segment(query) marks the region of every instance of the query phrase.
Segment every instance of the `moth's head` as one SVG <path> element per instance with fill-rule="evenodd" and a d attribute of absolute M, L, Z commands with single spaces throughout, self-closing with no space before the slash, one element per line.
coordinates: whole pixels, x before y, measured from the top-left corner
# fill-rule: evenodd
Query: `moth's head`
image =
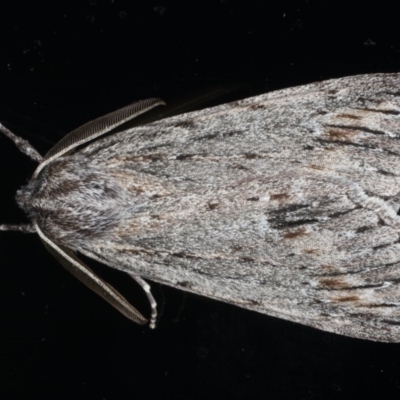
<path fill-rule="evenodd" d="M 18 206 L 28 214 L 31 218 L 36 216 L 32 214 L 34 214 L 34 209 L 32 206 L 35 195 L 39 190 L 41 185 L 41 179 L 31 179 L 28 184 L 21 187 L 17 192 L 15 197 L 17 202 Z"/>
<path fill-rule="evenodd" d="M 107 234 L 107 231 L 119 222 L 121 218 L 121 198 L 123 190 L 113 176 L 92 166 L 87 165 L 85 158 L 77 156 L 56 159 L 47 165 L 23 187 L 17 191 L 16 200 L 19 206 L 27 213 L 29 218 L 35 221 L 42 231 L 55 242 L 67 245 L 71 248 L 90 237 Z"/>

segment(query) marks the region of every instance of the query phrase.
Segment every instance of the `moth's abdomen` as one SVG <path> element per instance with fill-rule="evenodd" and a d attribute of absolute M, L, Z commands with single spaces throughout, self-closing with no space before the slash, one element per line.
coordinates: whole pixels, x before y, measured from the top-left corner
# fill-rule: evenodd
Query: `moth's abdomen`
<path fill-rule="evenodd" d="M 71 248 L 77 248 L 83 241 L 101 236 L 120 220 L 120 201 L 123 194 L 114 179 L 103 172 L 91 166 L 86 165 L 85 160 L 78 157 L 67 157 L 55 161 L 45 167 L 38 177 L 32 180 L 18 191 L 16 196 L 19 206 L 29 214 L 30 218 L 35 219 L 45 234 L 57 242 Z"/>

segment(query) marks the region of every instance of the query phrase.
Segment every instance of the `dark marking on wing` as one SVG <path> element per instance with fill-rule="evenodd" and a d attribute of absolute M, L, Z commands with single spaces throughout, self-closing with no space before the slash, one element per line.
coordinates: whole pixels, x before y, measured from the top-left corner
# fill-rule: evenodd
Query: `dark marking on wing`
<path fill-rule="evenodd" d="M 210 202 L 207 204 L 207 208 L 209 211 L 217 209 L 219 207 L 219 203 L 217 202 L 214 203 Z"/>
<path fill-rule="evenodd" d="M 250 110 L 258 110 L 267 108 L 266 105 L 262 104 L 252 104 L 246 107 Z"/>
<path fill-rule="evenodd" d="M 239 257 L 239 260 L 245 262 L 254 262 L 255 260 L 254 258 L 247 256 L 242 256 L 244 257 Z"/>
<path fill-rule="evenodd" d="M 383 322 L 389 325 L 398 326 L 400 325 L 400 321 L 389 320 L 385 319 L 386 320 L 380 320 Z"/>
<path fill-rule="evenodd" d="M 331 89 L 327 91 L 327 94 L 330 95 L 334 95 L 340 90 L 338 89 Z"/>
<path fill-rule="evenodd" d="M 293 204 L 286 207 L 278 208 L 280 209 L 270 211 L 269 214 L 272 215 L 284 214 L 285 213 L 293 212 L 309 207 L 309 205 L 301 204 Z"/>
<path fill-rule="evenodd" d="M 338 290 L 342 290 L 346 289 L 347 285 L 347 282 L 341 277 L 336 277 L 334 278 L 320 278 L 319 281 L 320 284 L 322 289 Z"/>
<path fill-rule="evenodd" d="M 311 219 L 305 219 L 289 221 L 281 221 L 281 224 L 278 223 L 278 224 L 274 226 L 274 228 L 279 229 L 283 229 L 285 228 L 298 226 L 312 224 L 319 222 L 318 219 L 314 219 L 310 218 Z"/>
<path fill-rule="evenodd" d="M 290 196 L 285 192 L 280 193 L 270 194 L 270 199 L 273 200 L 277 200 L 279 201 L 287 199 Z"/>
<path fill-rule="evenodd" d="M 231 137 L 237 135 L 239 135 L 245 133 L 241 130 L 235 130 L 237 131 L 224 132 L 223 134 L 220 132 L 213 132 L 207 133 L 201 136 L 195 138 L 192 140 L 196 141 L 211 140 L 217 138 L 221 138 Z"/>
<path fill-rule="evenodd" d="M 177 282 L 177 285 L 181 287 L 188 288 L 190 288 L 192 286 L 190 282 L 186 281 L 181 281 L 183 282 Z"/>
<path fill-rule="evenodd" d="M 396 96 L 396 97 L 400 96 L 400 91 L 382 91 L 384 92 L 379 92 L 378 91 L 377 96 L 380 95 L 389 95 Z"/>
<path fill-rule="evenodd" d="M 292 231 L 285 232 L 283 235 L 283 238 L 288 239 L 293 239 L 302 236 L 306 235 L 307 233 L 305 228 L 302 228 Z"/>
<path fill-rule="evenodd" d="M 302 251 L 303 253 L 308 254 L 318 254 L 318 251 L 315 249 L 306 249 Z M 302 269 L 301 267 L 300 269 Z"/>
<path fill-rule="evenodd" d="M 195 122 L 192 120 L 182 120 L 184 121 L 176 122 L 174 125 L 175 127 L 186 128 L 186 129 L 193 128 L 196 126 Z"/>
<path fill-rule="evenodd" d="M 369 230 L 374 229 L 375 229 L 375 227 L 369 226 L 363 226 L 358 228 L 354 231 L 357 233 L 363 233 Z"/>
<path fill-rule="evenodd" d="M 379 304 L 371 304 L 367 306 L 370 308 L 397 308 L 398 306 L 394 304 L 386 303 L 383 303 Z"/>
<path fill-rule="evenodd" d="M 356 131 L 360 131 L 368 133 L 370 133 L 378 135 L 385 135 L 385 132 L 383 131 L 372 129 L 362 126 L 338 125 L 340 124 L 326 124 L 325 126 L 333 128 L 336 128 L 345 130 Z"/>
<path fill-rule="evenodd" d="M 358 120 L 363 118 L 361 116 L 345 113 L 341 113 L 343 114 L 338 114 L 337 117 L 344 118 L 353 119 Z"/>
<path fill-rule="evenodd" d="M 181 154 L 176 157 L 176 160 L 181 161 L 182 161 L 193 158 L 193 157 L 197 155 L 194 154 Z"/>
<path fill-rule="evenodd" d="M 315 140 L 321 144 L 321 145 L 326 146 L 331 144 L 335 146 L 339 145 L 346 146 L 351 146 L 361 148 L 374 150 L 378 149 L 388 154 L 392 155 L 399 156 L 400 154 L 397 153 L 388 149 L 370 145 L 366 145 L 365 143 L 359 143 L 342 140 L 329 140 L 318 138 Z M 328 147 L 324 147 L 328 150 L 332 150 Z"/>
<path fill-rule="evenodd" d="M 400 111 L 394 110 L 385 109 L 387 110 L 380 109 L 364 108 L 357 108 L 360 110 L 364 111 L 380 113 L 390 115 L 400 115 Z"/>
<path fill-rule="evenodd" d="M 347 131 L 344 129 L 334 129 L 330 128 L 332 129 L 327 129 L 327 132 L 330 137 L 340 139 L 348 139 L 349 136 L 353 134 L 352 133 Z"/>
<path fill-rule="evenodd" d="M 369 284 L 354 286 L 350 286 L 348 282 L 347 283 L 345 279 L 338 277 L 334 278 L 320 278 L 320 280 L 319 281 L 322 287 L 318 289 L 339 290 L 337 291 L 343 290 L 350 291 L 352 290 L 369 289 L 381 287 L 383 286 L 383 283 L 373 284 Z"/>
<path fill-rule="evenodd" d="M 333 214 L 328 214 L 328 217 L 331 219 L 339 218 L 354 211 L 354 210 L 362 208 L 362 207 L 358 205 L 359 206 L 355 206 L 352 208 L 344 211 L 332 213 Z"/>
<path fill-rule="evenodd" d="M 319 170 L 323 170 L 325 169 L 324 166 L 320 165 L 312 164 L 311 163 L 308 167 L 312 169 Z"/>
<path fill-rule="evenodd" d="M 335 298 L 334 301 L 339 302 L 356 302 L 361 299 L 357 296 L 353 295 L 354 296 L 344 296 Z"/>
<path fill-rule="evenodd" d="M 389 176 L 395 176 L 397 175 L 391 172 L 379 169 L 377 170 L 376 171 L 376 172 L 382 175 Z"/>
<path fill-rule="evenodd" d="M 264 158 L 263 156 L 258 154 L 252 153 L 246 153 L 242 155 L 245 157 L 243 158 L 248 159 L 255 159 Z"/>

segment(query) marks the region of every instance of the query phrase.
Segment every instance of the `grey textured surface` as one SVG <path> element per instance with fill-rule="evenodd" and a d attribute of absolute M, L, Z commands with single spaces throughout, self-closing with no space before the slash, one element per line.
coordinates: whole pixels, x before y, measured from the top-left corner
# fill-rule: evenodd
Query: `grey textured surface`
<path fill-rule="evenodd" d="M 19 199 L 46 235 L 57 243 L 114 267 L 159 282 L 254 310 L 336 333 L 370 340 L 400 341 L 400 273 L 399 218 L 400 91 L 400 74 L 376 74 L 339 79 L 287 89 L 171 118 L 100 139 L 71 155 L 54 160 L 19 194 Z"/>

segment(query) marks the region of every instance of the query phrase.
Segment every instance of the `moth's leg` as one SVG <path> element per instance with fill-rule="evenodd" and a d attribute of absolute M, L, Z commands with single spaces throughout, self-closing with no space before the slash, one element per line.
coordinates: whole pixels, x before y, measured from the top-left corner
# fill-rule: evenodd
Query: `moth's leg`
<path fill-rule="evenodd" d="M 36 233 L 36 231 L 33 225 L 31 224 L 3 224 L 1 225 L 0 226 L 0 231 L 19 231 L 25 233 Z"/>
<path fill-rule="evenodd" d="M 42 162 L 42 157 L 32 145 L 26 140 L 21 138 L 14 134 L 8 129 L 3 125 L 0 122 L 0 132 L 1 132 L 6 136 L 11 139 L 20 151 L 25 154 L 33 160 L 38 162 Z"/>
<path fill-rule="evenodd" d="M 157 315 L 157 304 L 151 292 L 151 287 L 140 277 L 136 275 L 130 274 L 129 274 L 142 288 L 145 292 L 150 304 L 151 308 L 151 316 L 149 325 L 153 330 L 155 327 Z"/>
<path fill-rule="evenodd" d="M 58 245 L 45 235 L 40 228 L 34 219 L 33 223 L 37 232 L 45 246 L 67 270 L 93 291 L 99 295 L 125 316 L 136 323 L 143 324 L 148 322 L 136 308 L 131 305 L 121 294 L 99 277 L 69 249 L 63 247 Z"/>

